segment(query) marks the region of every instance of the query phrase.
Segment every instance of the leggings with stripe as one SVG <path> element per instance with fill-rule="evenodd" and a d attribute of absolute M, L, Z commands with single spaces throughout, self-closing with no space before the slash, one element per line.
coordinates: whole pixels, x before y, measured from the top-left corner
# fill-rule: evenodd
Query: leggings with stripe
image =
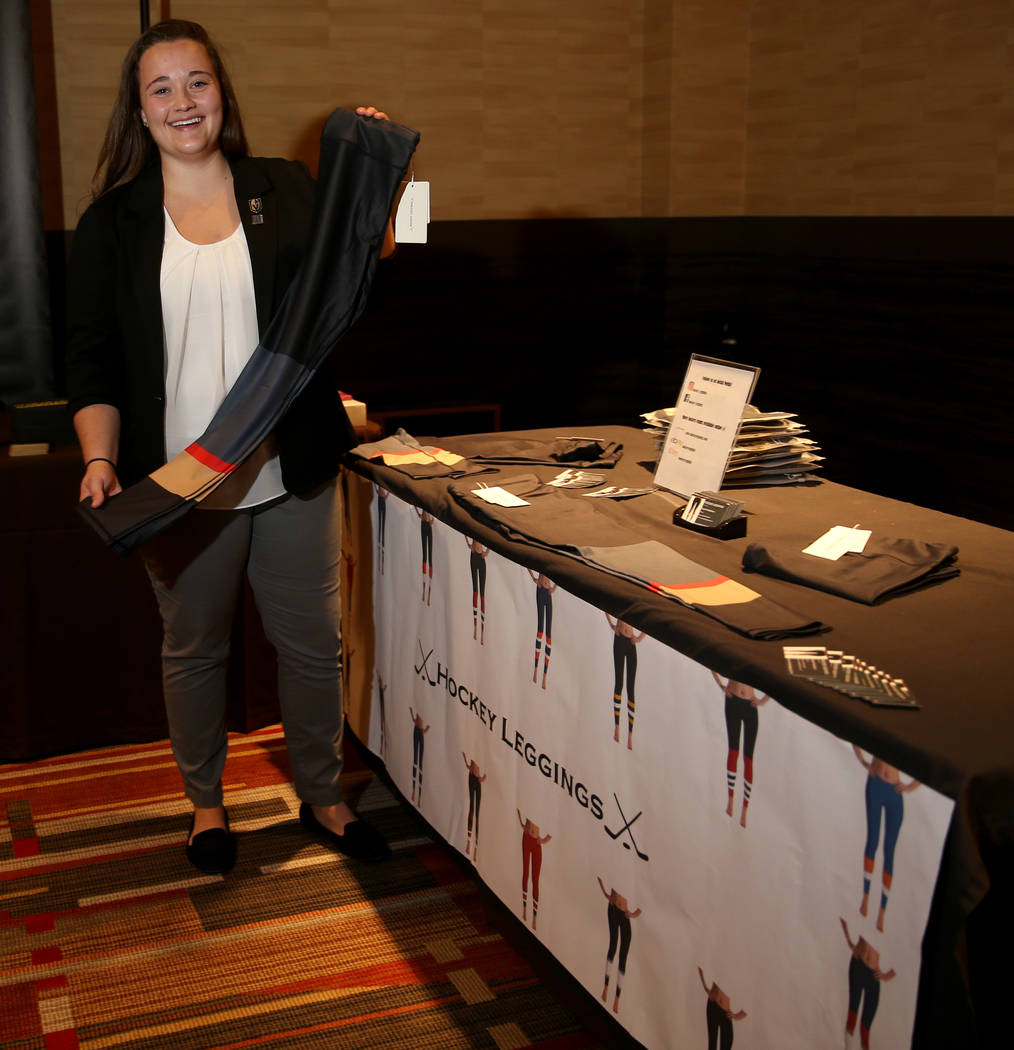
<path fill-rule="evenodd" d="M 635 680 L 637 665 L 637 653 L 635 644 L 631 638 L 617 633 L 614 637 L 613 650 L 614 672 L 614 721 L 619 725 L 620 700 L 622 693 L 624 674 L 624 665 L 626 665 L 626 681 L 628 718 L 629 728 L 633 726 L 635 705 Z"/>

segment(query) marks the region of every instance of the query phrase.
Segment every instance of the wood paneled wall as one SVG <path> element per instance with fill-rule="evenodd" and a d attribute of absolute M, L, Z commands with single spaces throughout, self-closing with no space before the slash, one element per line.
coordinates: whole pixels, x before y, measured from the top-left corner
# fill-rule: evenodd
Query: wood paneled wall
<path fill-rule="evenodd" d="M 433 220 L 554 216 L 733 215 L 985 215 L 1014 213 L 1014 4 L 1009 0 L 657 0 L 379 0 L 365 6 L 342 0 L 152 0 L 152 14 L 199 19 L 220 43 L 234 77 L 254 151 L 315 161 L 318 129 L 333 105 L 374 102 L 424 132 L 414 175 L 432 181 Z M 47 228 L 73 228 L 81 211 L 123 56 L 138 27 L 138 5 L 130 0 L 32 0 L 36 16 L 51 11 L 55 103 L 42 119 L 58 125 L 59 156 L 43 154 L 44 175 L 58 169 L 62 191 L 47 190 Z M 51 46 L 41 33 L 35 46 Z"/>

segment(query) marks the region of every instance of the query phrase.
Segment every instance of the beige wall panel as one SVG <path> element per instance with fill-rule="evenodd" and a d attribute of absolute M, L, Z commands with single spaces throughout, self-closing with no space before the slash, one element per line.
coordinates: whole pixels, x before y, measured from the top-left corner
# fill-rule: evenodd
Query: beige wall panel
<path fill-rule="evenodd" d="M 321 122 L 335 105 L 375 104 L 423 132 L 414 175 L 431 180 L 434 218 L 501 218 L 533 214 L 638 215 L 641 211 L 643 0 L 558 0 L 550 6 L 539 0 L 429 0 L 424 4 L 380 0 L 365 7 L 343 0 L 192 0 L 172 0 L 172 16 L 200 20 L 219 43 L 234 80 L 253 151 L 264 154 L 299 157 L 315 167 Z M 120 60 L 138 28 L 136 5 L 100 0 L 53 0 L 66 224 L 76 223 L 112 102 Z"/>
<path fill-rule="evenodd" d="M 648 0 L 426 0 L 377 0 L 366 8 L 346 0 L 164 0 L 151 8 L 201 20 L 219 41 L 233 74 L 254 151 L 301 158 L 315 167 L 320 126 L 333 106 L 373 103 L 423 131 L 414 176 L 431 181 L 434 219 L 512 218 L 530 215 L 881 214 L 1011 214 L 1014 210 L 1014 4 L 1009 0 Z M 121 58 L 137 31 L 137 6 L 120 0 L 51 0 L 60 156 L 41 159 L 44 170 L 61 173 L 64 224 L 73 227 L 81 211 L 113 98 Z"/>
<path fill-rule="evenodd" d="M 752 8 L 747 129 L 745 211 L 754 214 L 1010 214 L 1014 205 L 1009 182 L 1000 177 L 1001 157 L 1009 155 L 1014 127 L 1004 115 L 1012 78 L 1010 45 L 1014 31 L 1014 5 L 1007 0 L 867 0 L 852 6 L 826 0 L 756 0 Z"/>
<path fill-rule="evenodd" d="M 683 0 L 674 4 L 672 81 L 671 176 L 670 213 L 680 215 L 710 215 L 739 214 L 743 212 L 745 177 L 745 122 L 749 67 L 748 58 L 750 0 Z"/>

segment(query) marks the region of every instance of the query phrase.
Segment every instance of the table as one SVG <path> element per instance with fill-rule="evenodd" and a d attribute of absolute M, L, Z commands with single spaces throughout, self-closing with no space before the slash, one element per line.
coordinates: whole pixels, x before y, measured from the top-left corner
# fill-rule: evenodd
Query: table
<path fill-rule="evenodd" d="M 696 611 L 560 553 L 521 544 L 467 513 L 446 478 L 413 480 L 393 468 L 355 458 L 348 476 L 346 675 L 350 726 L 385 760 L 402 791 L 426 790 L 421 812 L 458 848 L 474 849 L 466 811 L 478 809 L 496 837 L 475 862 L 480 875 L 530 923 L 536 852 L 553 875 L 554 909 L 569 914 L 568 928 L 555 928 L 545 885 L 538 935 L 594 994 L 606 963 L 610 1009 L 625 942 L 631 954 L 618 1018 L 646 1045 L 664 1045 L 687 1016 L 687 1038 L 702 1042 L 704 1023 L 718 1024 L 714 1002 L 727 992 L 736 1029 L 755 1046 L 777 1030 L 779 1046 L 805 1045 L 817 1035 L 839 1041 L 846 1011 L 849 946 L 862 936 L 898 973 L 882 993 L 872 1045 L 973 1046 L 990 1022 L 989 997 L 966 985 L 992 934 L 971 922 L 987 902 L 1009 902 L 1011 888 L 1002 862 L 1014 842 L 1014 714 L 1001 665 L 1014 623 L 1014 539 L 1004 531 L 831 484 L 747 490 L 748 536 L 721 542 L 672 526 L 673 500 L 660 493 L 601 509 L 615 525 L 671 545 L 688 557 L 832 626 L 814 641 L 851 652 L 906 679 L 922 706 L 918 711 L 880 710 L 786 673 L 781 642 L 748 640 Z M 959 546 L 959 578 L 873 607 L 740 570 L 743 549 L 752 539 L 803 546 L 833 524 L 858 524 L 882 534 L 952 542 Z M 861 797 L 867 776 L 856 758 L 877 758 L 923 786 L 905 793 L 904 825 L 876 842 L 867 917 L 857 907 L 874 808 Z M 720 686 L 728 679 L 747 684 L 760 701 L 756 777 L 725 743 Z M 547 689 L 524 697 L 515 667 L 545 660 L 549 639 L 538 638 L 535 575 L 555 582 L 556 625 Z M 654 459 L 650 438 L 631 428 L 582 428 L 580 433 L 623 441 L 624 456 L 606 478 L 611 485 L 644 485 Z M 636 705 L 602 638 L 613 629 L 603 612 L 639 632 Z M 488 639 L 506 643 L 511 658 L 494 658 L 478 638 L 480 603 L 464 537 L 487 547 Z M 510 437 L 549 439 L 566 430 L 443 439 L 442 447 L 472 454 Z M 875 927 L 885 850 L 892 835 L 898 849 L 884 932 Z M 524 898 L 517 887 L 515 810 L 540 831 L 522 838 Z M 420 510 L 432 516 L 433 550 L 420 573 Z M 674 890 L 642 874 L 661 860 L 673 866 Z M 483 482 L 533 470 L 545 481 L 561 468 L 506 466 Z M 588 909 L 599 888 L 607 898 L 611 959 L 602 918 Z M 587 803 L 561 788 L 572 772 L 585 776 Z M 587 846 L 588 876 L 583 878 L 569 838 Z M 383 545 L 377 530 L 380 488 L 388 492 Z M 782 989 L 769 988 L 764 963 L 777 961 Z M 733 819 L 719 820 L 727 787 L 734 793 Z M 737 821 L 750 779 L 750 826 Z M 709 868 L 697 871 L 680 850 L 684 842 Z M 633 749 L 623 747 L 629 717 L 636 716 Z M 559 623 L 565 615 L 580 629 L 567 637 Z M 615 734 L 585 726 L 605 719 Z M 662 813 L 650 795 L 666 794 Z"/>

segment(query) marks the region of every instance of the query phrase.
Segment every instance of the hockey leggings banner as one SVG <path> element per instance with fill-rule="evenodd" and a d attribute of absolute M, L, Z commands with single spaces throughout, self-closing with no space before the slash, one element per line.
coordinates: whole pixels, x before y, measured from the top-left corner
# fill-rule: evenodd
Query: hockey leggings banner
<path fill-rule="evenodd" d="M 330 115 L 322 133 L 318 183 L 310 236 L 302 264 L 264 336 L 203 434 L 171 461 L 93 511 L 88 500 L 79 504 L 79 511 L 109 546 L 124 555 L 159 533 L 207 496 L 261 444 L 364 308 L 395 196 L 419 139 L 417 131 L 393 122 L 360 116 L 340 108 Z"/>
<path fill-rule="evenodd" d="M 374 610 L 371 645 L 364 623 L 349 641 L 355 685 L 370 696 L 360 731 L 405 796 L 443 837 L 474 865 L 478 875 L 612 1016 L 649 1049 L 775 1048 L 794 1050 L 847 1045 L 885 1050 L 912 1045 L 922 945 L 953 802 L 902 771 L 801 717 L 751 684 L 718 673 L 602 610 L 390 493 L 350 476 L 357 610 Z"/>

